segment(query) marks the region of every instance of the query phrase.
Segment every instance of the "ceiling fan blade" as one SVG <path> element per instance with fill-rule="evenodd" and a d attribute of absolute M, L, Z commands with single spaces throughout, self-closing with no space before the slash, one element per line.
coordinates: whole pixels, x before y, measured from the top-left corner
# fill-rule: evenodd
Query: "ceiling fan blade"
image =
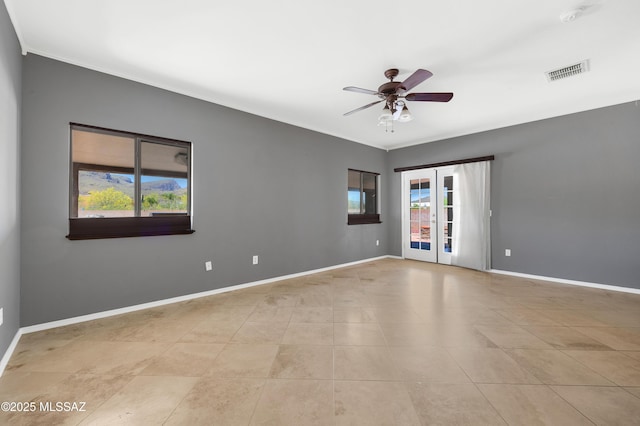
<path fill-rule="evenodd" d="M 449 92 L 445 92 L 443 93 L 411 93 L 406 95 L 405 98 L 408 101 L 421 101 L 442 102 L 447 102 L 451 100 L 454 94 Z"/>
<path fill-rule="evenodd" d="M 361 93 L 365 94 L 378 95 L 378 92 L 373 90 L 365 89 L 352 86 L 347 86 L 349 87 L 344 87 L 343 90 L 352 92 Z"/>
<path fill-rule="evenodd" d="M 383 100 L 379 100 L 366 105 L 343 114 L 345 116 L 347 116 L 359 111 L 366 109 L 379 103 L 385 101 Z"/>
<path fill-rule="evenodd" d="M 405 92 L 410 90 L 427 79 L 434 75 L 430 71 L 422 69 L 418 69 L 410 76 L 401 83 L 400 87 L 401 91 Z"/>

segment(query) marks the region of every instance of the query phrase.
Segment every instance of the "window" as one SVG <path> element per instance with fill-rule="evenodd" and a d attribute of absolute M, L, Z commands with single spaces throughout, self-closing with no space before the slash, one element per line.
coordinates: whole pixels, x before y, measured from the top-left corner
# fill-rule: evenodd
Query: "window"
<path fill-rule="evenodd" d="M 378 211 L 378 173 L 367 172 L 363 171 L 348 169 L 348 225 L 375 223 L 381 223 Z"/>
<path fill-rule="evenodd" d="M 168 139 L 71 123 L 70 217 L 69 239 L 87 239 L 182 234 L 194 233 L 191 229 L 191 143 Z"/>

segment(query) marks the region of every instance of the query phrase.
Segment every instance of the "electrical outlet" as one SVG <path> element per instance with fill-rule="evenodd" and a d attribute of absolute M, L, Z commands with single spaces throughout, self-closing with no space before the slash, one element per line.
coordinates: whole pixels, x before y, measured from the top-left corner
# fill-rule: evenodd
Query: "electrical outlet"
<path fill-rule="evenodd" d="M 210 261 L 206 261 L 205 264 L 205 270 L 207 271 L 211 271 L 213 269 L 212 262 Z"/>
<path fill-rule="evenodd" d="M 379 240 L 376 240 L 376 246 L 379 246 Z"/>
<path fill-rule="evenodd" d="M 259 263 L 259 259 L 258 255 L 254 255 L 253 258 L 253 265 L 257 265 Z"/>
<path fill-rule="evenodd" d="M 505 249 L 505 256 L 510 257 L 511 255 L 511 249 Z"/>

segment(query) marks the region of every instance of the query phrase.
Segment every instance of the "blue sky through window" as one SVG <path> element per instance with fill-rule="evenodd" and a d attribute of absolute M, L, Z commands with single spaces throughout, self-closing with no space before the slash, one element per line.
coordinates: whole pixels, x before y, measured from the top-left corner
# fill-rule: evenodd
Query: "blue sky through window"
<path fill-rule="evenodd" d="M 143 183 L 147 182 L 151 182 L 163 179 L 172 179 L 177 182 L 180 188 L 187 188 L 187 179 L 179 178 L 170 178 L 151 176 L 144 176 L 144 174 L 141 178 L 141 182 Z M 129 179 L 132 183 L 134 180 L 134 176 L 129 174 L 116 174 L 112 173 L 113 176 L 121 176 Z"/>

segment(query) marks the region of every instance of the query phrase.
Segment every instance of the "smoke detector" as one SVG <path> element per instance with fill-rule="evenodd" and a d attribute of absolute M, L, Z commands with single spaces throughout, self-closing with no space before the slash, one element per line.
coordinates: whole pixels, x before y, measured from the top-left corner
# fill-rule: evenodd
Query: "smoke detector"
<path fill-rule="evenodd" d="M 584 61 L 574 64 L 558 69 L 546 72 L 547 80 L 550 82 L 566 78 L 585 73 L 585 72 L 589 71 L 589 60 L 584 60 Z"/>
<path fill-rule="evenodd" d="M 562 23 L 570 23 L 583 16 L 589 14 L 593 13 L 602 7 L 602 0 L 585 0 L 575 8 L 567 11 L 561 14 L 559 18 Z"/>
<path fill-rule="evenodd" d="M 559 16 L 562 23 L 567 23 L 571 22 L 583 15 L 586 10 L 586 7 L 580 7 L 566 12 Z"/>

